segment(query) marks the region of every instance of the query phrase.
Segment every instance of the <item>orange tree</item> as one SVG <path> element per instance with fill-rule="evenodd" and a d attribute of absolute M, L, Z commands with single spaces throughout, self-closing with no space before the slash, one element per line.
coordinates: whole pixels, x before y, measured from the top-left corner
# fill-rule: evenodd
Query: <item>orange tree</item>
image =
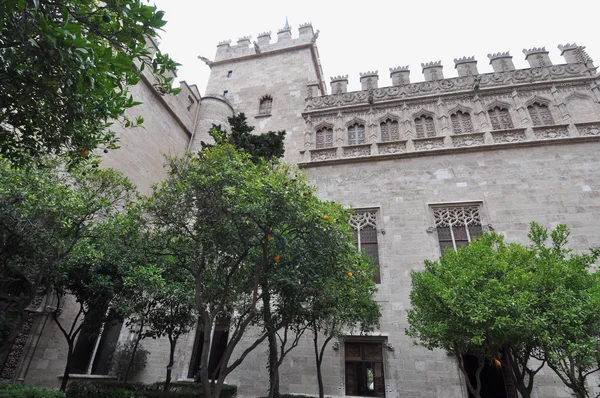
<path fill-rule="evenodd" d="M 194 278 L 196 308 L 204 335 L 200 369 L 200 377 L 206 397 L 219 397 L 225 378 L 259 345 L 302 313 L 306 289 L 334 275 L 347 272 L 347 264 L 357 254 L 351 243 L 348 211 L 339 205 L 318 200 L 304 177 L 283 164 L 274 164 L 258 159 L 253 162 L 250 156 L 224 142 L 203 150 L 199 155 L 169 160 L 170 172 L 167 180 L 156 187 L 147 207 L 149 216 L 163 244 L 163 254 L 173 256 L 176 265 L 190 274 Z M 209 374 L 208 361 L 211 330 L 218 317 L 228 317 L 230 325 L 228 344 L 214 374 Z M 254 331 L 245 349 L 239 351 L 234 359 L 233 353 L 250 326 Z M 266 302 L 271 310 L 267 314 L 261 308 Z"/>

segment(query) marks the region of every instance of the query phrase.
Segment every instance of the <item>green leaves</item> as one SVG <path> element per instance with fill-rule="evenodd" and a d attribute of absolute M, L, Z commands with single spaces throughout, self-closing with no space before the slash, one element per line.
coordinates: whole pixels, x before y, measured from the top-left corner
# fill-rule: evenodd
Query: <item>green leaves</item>
<path fill-rule="evenodd" d="M 54 2 L 40 2 L 36 0 L 7 0 L 0 10 L 0 30 L 2 34 L 0 52 L 0 85 L 4 91 L 0 103 L 0 155 L 20 165 L 48 154 L 64 154 L 72 164 L 86 160 L 79 155 L 82 148 L 90 152 L 99 146 L 116 145 L 116 136 L 109 128 L 108 120 L 125 120 L 125 111 L 136 104 L 130 102 L 124 84 L 135 84 L 139 79 L 139 65 L 154 63 L 153 73 L 164 92 L 172 92 L 168 72 L 175 70 L 177 64 L 164 54 L 158 54 L 153 61 L 145 48 L 146 38 L 157 37 L 158 31 L 164 26 L 163 13 L 137 0 L 126 0 L 103 5 L 91 0 L 62 0 Z"/>

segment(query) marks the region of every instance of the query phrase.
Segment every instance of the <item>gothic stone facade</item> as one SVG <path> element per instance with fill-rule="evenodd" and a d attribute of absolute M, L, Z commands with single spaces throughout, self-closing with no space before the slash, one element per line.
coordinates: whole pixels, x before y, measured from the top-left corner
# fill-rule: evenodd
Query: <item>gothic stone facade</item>
<path fill-rule="evenodd" d="M 408 67 L 390 68 L 391 86 L 379 88 L 377 71 L 360 74 L 361 91 L 347 92 L 348 76 L 334 76 L 328 96 L 316 45 L 317 35 L 310 24 L 304 24 L 294 39 L 289 28 L 280 30 L 274 43 L 269 32 L 260 34 L 252 46 L 250 37 L 242 37 L 233 47 L 229 41 L 219 43 L 214 61 L 203 58 L 212 70 L 205 96 L 201 99 L 193 88 L 173 99 L 163 98 L 142 82 L 136 91 L 145 104 L 140 109 L 152 134 L 123 133 L 123 149 L 105 162 L 124 171 L 144 189 L 163 177 L 161 152 L 177 154 L 189 148 L 196 151 L 212 123 L 227 124 L 226 118 L 236 112 L 244 112 L 258 133 L 273 130 L 287 130 L 285 160 L 304 169 L 322 199 L 335 200 L 358 211 L 352 222 L 362 240 L 363 249 L 379 260 L 378 299 L 382 309 L 381 329 L 370 336 L 348 336 L 345 343 L 330 345 L 323 365 L 326 396 L 375 395 L 391 397 L 467 397 L 466 386 L 453 358 L 440 351 L 429 351 L 415 346 L 404 332 L 411 288 L 410 271 L 421 269 L 424 260 L 437 258 L 442 248 L 462 246 L 486 229 L 504 234 L 508 241 L 525 242 L 530 220 L 551 227 L 563 222 L 572 229 L 571 244 L 577 251 L 600 245 L 600 151 L 600 78 L 583 48 L 572 43 L 558 47 L 566 63 L 553 66 L 545 48 L 523 50 L 531 68 L 516 70 L 509 52 L 488 55 L 494 73 L 479 74 L 474 57 L 455 58 L 456 77 L 444 78 L 441 62 L 422 63 L 424 81 L 411 83 Z M 33 323 L 15 352 L 12 377 L 33 384 L 57 386 L 64 362 L 64 342 L 49 318 Z M 317 394 L 312 344 L 306 337 L 281 368 L 282 393 Z M 265 348 L 258 348 L 227 381 L 240 386 L 240 394 L 250 396 L 264 395 L 268 384 Z M 148 368 L 137 378 L 148 383 L 164 378 L 168 347 L 164 340 L 143 342 L 151 352 Z M 190 364 L 195 347 L 194 332 L 180 341 L 174 373 L 182 381 L 194 373 Z M 535 395 L 550 398 L 571 396 L 547 367 L 537 378 Z M 89 366 L 82 378 L 102 377 Z M 123 327 L 118 340 L 126 340 L 131 334 Z M 592 379 L 589 388 L 597 390 L 598 380 Z M 63 317 L 72 316 L 67 305 Z M 505 386 L 507 396 L 516 396 Z"/>

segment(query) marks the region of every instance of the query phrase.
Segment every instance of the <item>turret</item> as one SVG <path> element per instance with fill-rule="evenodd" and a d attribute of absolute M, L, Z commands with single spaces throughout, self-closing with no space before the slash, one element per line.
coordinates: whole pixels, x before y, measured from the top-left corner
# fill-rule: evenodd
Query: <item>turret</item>
<path fill-rule="evenodd" d="M 494 72 L 498 73 L 510 71 L 514 71 L 515 67 L 512 60 L 512 56 L 507 52 L 500 52 L 492 54 L 488 54 L 488 58 L 490 59 L 490 63 L 492 66 Z"/>
<path fill-rule="evenodd" d="M 334 94 L 339 94 L 346 93 L 347 91 L 348 79 L 348 75 L 341 75 L 339 76 L 331 77 L 331 93 Z"/>
<path fill-rule="evenodd" d="M 369 71 L 364 73 L 360 73 L 361 90 L 365 90 L 374 89 L 378 88 L 378 71 Z"/>
<path fill-rule="evenodd" d="M 440 60 L 436 62 L 421 63 L 422 68 L 422 72 L 424 75 L 426 81 L 433 81 L 440 80 L 444 79 L 443 74 L 443 67 Z"/>
<path fill-rule="evenodd" d="M 408 65 L 404 66 L 401 66 L 393 68 L 389 68 L 390 74 L 392 81 L 393 86 L 398 86 L 408 84 L 410 83 L 410 73 L 409 66 Z"/>
<path fill-rule="evenodd" d="M 534 48 L 528 49 L 523 49 L 523 52 L 527 61 L 528 61 L 531 68 L 535 68 L 552 66 L 552 63 L 549 57 L 549 53 L 544 47 Z"/>
<path fill-rule="evenodd" d="M 478 75 L 477 62 L 473 56 L 469 57 L 465 57 L 454 59 L 455 67 L 457 71 L 459 77 L 463 77 L 467 76 Z"/>

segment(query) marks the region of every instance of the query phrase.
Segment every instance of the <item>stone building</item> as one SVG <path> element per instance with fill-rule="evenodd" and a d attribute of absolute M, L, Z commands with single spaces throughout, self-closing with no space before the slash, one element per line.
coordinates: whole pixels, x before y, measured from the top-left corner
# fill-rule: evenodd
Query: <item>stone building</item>
<path fill-rule="evenodd" d="M 132 110 L 144 116 L 147 132 L 122 132 L 122 149 L 107 157 L 105 164 L 123 170 L 143 191 L 163 177 L 161 153 L 179 154 L 187 149 L 198 150 L 212 123 L 227 125 L 227 116 L 243 111 L 257 132 L 287 130 L 285 160 L 304 169 L 322 199 L 335 200 L 356 210 L 351 222 L 360 237 L 361 247 L 378 261 L 378 301 L 382 308 L 381 330 L 369 336 L 349 336 L 343 343 L 329 345 L 323 365 L 326 396 L 467 397 L 465 382 L 453 358 L 442 352 L 417 348 L 404 332 L 411 288 L 410 271 L 421 268 L 424 260 L 437 258 L 444 247 L 460 247 L 487 229 L 499 232 L 510 241 L 525 242 L 530 220 L 551 227 L 563 222 L 571 228 L 570 244 L 577 251 L 600 245 L 600 142 L 600 77 L 583 47 L 573 44 L 557 46 L 565 62 L 554 66 L 545 47 L 522 50 L 531 68 L 516 70 L 508 51 L 487 55 L 494 72 L 479 74 L 475 57 L 455 58 L 456 77 L 445 77 L 441 62 L 422 63 L 423 81 L 412 82 L 408 67 L 389 68 L 391 85 L 380 88 L 378 71 L 360 73 L 361 91 L 347 92 L 348 76 L 333 77 L 328 95 L 316 44 L 317 35 L 310 24 L 303 24 L 294 39 L 290 28 L 258 35 L 256 41 L 244 36 L 234 45 L 229 41 L 219 43 L 214 61 L 203 58 L 212 72 L 203 98 L 195 87 L 182 83 L 183 91 L 172 99 L 155 92 L 147 78 L 133 89 L 144 105 Z M 56 386 L 64 365 L 64 342 L 50 319 L 39 318 L 12 351 L 8 377 L 34 384 Z M 307 338 L 292 352 L 280 370 L 282 393 L 318 393 L 311 341 Z M 264 396 L 268 383 L 265 349 L 259 347 L 226 381 L 239 386 L 241 395 Z M 131 336 L 126 328 L 114 331 L 108 328 L 97 336 L 80 378 L 104 377 L 98 364 L 108 338 L 123 341 Z M 150 351 L 149 365 L 138 378 L 149 383 L 164 378 L 168 343 L 159 340 L 143 342 Z M 183 380 L 193 377 L 197 336 L 193 333 L 180 340 L 174 374 Z M 569 397 L 561 382 L 546 368 L 537 377 L 535 393 L 539 397 Z M 498 368 L 491 365 L 485 369 L 487 383 L 498 397 L 517 396 Z M 216 327 L 213 340 L 215 351 L 226 341 L 227 332 Z M 598 380 L 591 380 L 590 389 L 597 389 Z M 66 307 L 64 317 L 72 316 Z"/>

